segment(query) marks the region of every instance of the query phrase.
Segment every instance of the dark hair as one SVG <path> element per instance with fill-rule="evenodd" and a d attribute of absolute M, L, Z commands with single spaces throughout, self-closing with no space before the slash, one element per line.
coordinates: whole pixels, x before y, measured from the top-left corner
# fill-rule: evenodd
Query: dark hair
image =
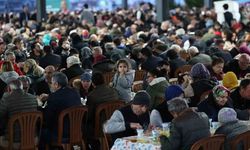
<path fill-rule="evenodd" d="M 149 47 L 145 47 L 141 49 L 141 53 L 146 56 L 149 57 L 153 56 L 152 55 L 152 52 L 150 48 Z"/>
<path fill-rule="evenodd" d="M 85 9 L 88 9 L 89 8 L 88 4 L 85 3 L 84 6 Z"/>
<path fill-rule="evenodd" d="M 92 76 L 92 82 L 95 86 L 104 84 L 105 83 L 104 80 L 103 74 L 100 72 L 95 72 Z"/>
<path fill-rule="evenodd" d="M 117 46 L 119 46 L 121 43 L 121 39 L 119 37 L 115 37 L 113 40 L 114 44 Z"/>
<path fill-rule="evenodd" d="M 245 89 L 249 84 L 250 86 L 250 79 L 243 79 L 240 83 L 240 87 L 241 89 Z"/>
<path fill-rule="evenodd" d="M 117 71 L 119 66 L 121 64 L 126 64 L 126 65 L 129 71 L 130 67 L 131 69 L 131 64 L 125 59 L 121 59 L 117 61 L 117 66 L 116 64 Z"/>
<path fill-rule="evenodd" d="M 60 72 L 55 72 L 54 74 L 53 72 L 52 79 L 56 82 L 61 86 L 64 87 L 68 85 L 68 79 L 66 75 L 64 73 Z"/>
<path fill-rule="evenodd" d="M 79 54 L 79 51 L 77 49 L 73 48 L 71 48 L 69 52 L 70 52 L 70 56 L 74 55 L 75 54 Z"/>
<path fill-rule="evenodd" d="M 226 36 L 226 40 L 228 41 L 232 41 L 233 33 L 231 30 L 227 29 L 223 29 L 222 33 L 223 31 Z"/>
<path fill-rule="evenodd" d="M 223 7 L 226 11 L 227 10 L 229 6 L 227 5 L 229 4 L 224 4 Z"/>
<path fill-rule="evenodd" d="M 155 68 L 156 69 L 153 69 L 147 72 L 154 76 L 159 77 L 163 77 L 163 76 L 160 70 L 159 70 Z"/>
<path fill-rule="evenodd" d="M 46 54 L 53 52 L 52 51 L 51 46 L 47 45 L 46 46 L 45 45 L 43 49 Z"/>
<path fill-rule="evenodd" d="M 159 62 L 158 65 L 158 66 L 162 67 L 164 65 L 168 65 L 169 66 L 170 65 L 168 61 L 167 60 L 163 60 Z"/>
<path fill-rule="evenodd" d="M 224 63 L 224 60 L 220 57 L 213 57 L 212 60 L 213 58 L 212 62 L 212 66 L 214 66 L 218 64 Z"/>
<path fill-rule="evenodd" d="M 178 53 L 173 49 L 169 49 L 166 54 L 166 55 L 170 60 L 174 59 L 178 57 Z"/>
<path fill-rule="evenodd" d="M 21 42 L 22 40 L 23 39 L 19 36 L 15 37 L 13 40 L 13 44 L 16 44 Z"/>

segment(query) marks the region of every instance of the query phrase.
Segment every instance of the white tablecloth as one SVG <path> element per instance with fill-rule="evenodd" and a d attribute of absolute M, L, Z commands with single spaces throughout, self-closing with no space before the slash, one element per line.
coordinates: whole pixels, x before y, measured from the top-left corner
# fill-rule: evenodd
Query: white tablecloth
<path fill-rule="evenodd" d="M 138 138 L 135 136 L 130 136 L 132 137 L 119 138 L 117 139 L 111 149 L 112 150 L 160 150 L 161 148 L 160 143 L 154 142 L 153 142 L 152 138 L 148 137 L 143 137 L 143 139 L 141 140 L 135 140 Z"/>

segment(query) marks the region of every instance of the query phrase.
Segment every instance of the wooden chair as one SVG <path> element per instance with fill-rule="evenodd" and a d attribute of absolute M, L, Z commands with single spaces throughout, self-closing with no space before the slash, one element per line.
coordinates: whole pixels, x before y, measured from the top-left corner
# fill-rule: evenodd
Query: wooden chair
<path fill-rule="evenodd" d="M 169 81 L 170 84 L 173 85 L 177 85 L 178 83 L 178 78 L 170 78 Z"/>
<path fill-rule="evenodd" d="M 249 150 L 250 148 L 250 131 L 248 131 L 243 133 L 239 135 L 238 135 L 231 140 L 231 149 L 233 150 L 237 150 L 238 146 L 242 146 L 245 148 L 242 150 Z"/>
<path fill-rule="evenodd" d="M 190 150 L 202 150 L 200 149 L 205 150 L 223 150 L 224 148 L 225 135 L 213 135 L 215 136 L 211 136 L 206 138 L 201 139 L 193 144 Z"/>
<path fill-rule="evenodd" d="M 112 82 L 112 80 L 115 74 L 115 72 L 107 72 L 103 74 L 105 83 L 108 84 L 111 82 Z"/>
<path fill-rule="evenodd" d="M 142 70 L 136 70 L 135 72 L 135 76 L 134 81 L 142 81 L 144 78 L 145 72 Z"/>
<path fill-rule="evenodd" d="M 174 74 L 174 78 L 175 76 L 177 78 L 179 73 L 181 73 L 190 72 L 192 67 L 192 65 L 182 65 L 184 66 L 180 67 L 177 69 L 176 70 Z"/>
<path fill-rule="evenodd" d="M 133 81 L 132 90 L 132 91 L 136 93 L 137 91 L 138 93 L 138 91 L 143 89 L 143 81 L 135 81 L 134 83 Z"/>
<path fill-rule="evenodd" d="M 103 129 L 102 126 L 104 122 L 110 118 L 114 111 L 120 108 L 126 104 L 122 101 L 115 100 L 117 101 L 109 101 L 101 104 L 97 106 L 95 116 L 95 137 L 98 137 L 101 143 L 102 147 L 104 147 L 108 148 L 109 146 L 108 141 L 111 141 L 109 136 L 105 138 L 106 134 L 104 137 L 103 133 Z"/>
<path fill-rule="evenodd" d="M 8 138 L 9 140 L 3 143 L 7 143 L 1 146 L 0 150 L 1 149 L 6 149 L 10 150 L 14 149 L 25 150 L 34 150 L 39 148 L 37 148 L 38 144 L 38 139 L 40 135 L 41 131 L 42 123 L 43 120 L 42 113 L 37 111 L 38 112 L 23 112 L 13 115 L 10 119 L 8 123 Z M 16 125 L 19 125 L 20 129 L 20 143 L 14 143 L 14 137 L 15 129 L 14 129 Z"/>
<path fill-rule="evenodd" d="M 51 144 L 52 148 L 53 146 L 62 148 L 66 150 L 70 150 L 72 149 L 74 145 L 80 146 L 82 149 L 86 149 L 86 147 L 85 143 L 83 139 L 82 132 L 82 124 L 83 122 L 85 126 L 86 125 L 87 119 L 87 115 L 88 109 L 87 107 L 79 106 L 74 106 L 69 108 L 68 108 L 61 112 L 59 116 L 58 123 L 58 138 L 56 142 Z M 69 142 L 67 143 L 63 143 L 63 130 L 64 120 L 67 116 L 69 119 L 69 129 L 70 133 Z"/>
<path fill-rule="evenodd" d="M 68 85 L 72 87 L 72 84 L 74 80 L 79 79 L 80 79 L 80 75 L 79 75 L 75 77 L 70 79 L 68 83 Z"/>

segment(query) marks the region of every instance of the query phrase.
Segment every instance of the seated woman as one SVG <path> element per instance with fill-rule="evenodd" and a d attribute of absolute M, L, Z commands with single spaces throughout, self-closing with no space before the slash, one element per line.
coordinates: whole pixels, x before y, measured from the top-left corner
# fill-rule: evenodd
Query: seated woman
<path fill-rule="evenodd" d="M 167 101 L 168 101 L 176 97 L 182 97 L 184 96 L 184 92 L 180 85 L 171 85 L 170 86 L 166 88 L 165 95 L 165 101 L 164 101 L 160 104 L 154 109 L 152 111 L 150 115 L 150 124 L 155 127 L 161 127 L 163 122 L 171 122 L 173 118 L 173 117 L 168 110 Z"/>
<path fill-rule="evenodd" d="M 198 63 L 193 66 L 190 72 L 190 75 L 192 79 L 192 81 L 189 81 L 188 84 L 184 90 L 185 96 L 185 97 L 190 98 L 190 101 L 189 106 L 193 107 L 197 107 L 197 105 L 200 101 L 202 94 L 207 91 L 212 90 L 216 83 L 214 80 L 211 80 L 211 77 L 209 72 L 207 68 L 202 64 L 200 63 Z M 187 82 L 186 80 L 185 82 Z"/>
<path fill-rule="evenodd" d="M 229 95 L 230 91 L 226 88 L 224 86 L 218 85 L 214 87 L 212 91 L 209 95 L 208 98 L 201 102 L 198 106 L 198 110 L 202 112 L 205 112 L 208 116 L 208 117 L 212 119 L 212 121 L 218 121 L 218 114 L 219 110 L 223 108 L 224 107 L 228 107 L 233 108 L 232 100 L 230 99 Z"/>
<path fill-rule="evenodd" d="M 150 105 L 149 109 L 151 110 L 155 108 L 161 103 L 164 98 L 165 89 L 169 86 L 169 84 L 165 77 L 162 77 L 161 72 L 157 69 L 153 69 L 147 73 L 147 81 L 149 84 L 147 88 L 146 87 L 146 91 L 151 97 Z"/>
<path fill-rule="evenodd" d="M 26 76 L 30 78 L 31 80 L 31 88 L 34 88 L 38 82 L 39 82 L 44 79 L 43 73 L 44 75 L 44 69 L 38 65 L 34 59 L 27 59 L 24 63 L 23 70 Z"/>
<path fill-rule="evenodd" d="M 224 60 L 222 58 L 218 57 L 213 57 L 212 64 L 212 65 L 208 67 L 208 69 L 210 72 L 211 78 L 214 78 L 219 81 L 220 80 L 222 80 L 224 72 L 223 74 L 224 62 Z"/>
<path fill-rule="evenodd" d="M 19 77 L 18 72 L 17 74 L 14 70 L 14 67 L 12 63 L 9 61 L 3 61 L 2 66 L 1 64 L 0 75 L 0 97 L 1 99 L 4 93 L 7 89 L 7 87 L 6 89 L 8 83 L 13 80 L 17 79 Z"/>
<path fill-rule="evenodd" d="M 218 114 L 218 121 L 219 121 L 221 125 L 215 132 L 215 134 L 223 134 L 226 136 L 226 140 L 224 146 L 225 144 L 225 150 L 230 150 L 229 144 L 232 139 L 236 136 L 249 130 L 247 124 L 244 123 L 239 121 L 237 118 L 237 114 L 234 109 L 225 107 L 221 109 Z"/>

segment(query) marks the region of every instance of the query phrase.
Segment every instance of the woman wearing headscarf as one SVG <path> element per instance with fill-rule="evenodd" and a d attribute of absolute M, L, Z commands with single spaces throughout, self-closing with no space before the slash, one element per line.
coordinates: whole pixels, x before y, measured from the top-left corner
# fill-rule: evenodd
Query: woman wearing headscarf
<path fill-rule="evenodd" d="M 205 92 L 213 89 L 213 88 L 216 84 L 216 82 L 210 79 L 210 73 L 206 67 L 201 63 L 196 63 L 192 68 L 190 72 L 190 75 L 192 79 L 192 82 L 189 82 L 189 85 L 184 89 L 185 97 L 191 98 L 190 99 L 190 101 L 189 106 L 196 107 L 197 105 L 200 101 L 201 95 Z"/>
<path fill-rule="evenodd" d="M 208 117 L 212 119 L 212 121 L 218 121 L 218 112 L 224 107 L 228 107 L 233 108 L 232 100 L 231 100 L 229 96 L 230 92 L 227 88 L 221 85 L 218 85 L 214 87 L 212 91 L 209 95 L 208 98 L 203 101 L 199 104 L 198 105 L 198 110 L 202 112 L 205 112 L 208 116 Z"/>

